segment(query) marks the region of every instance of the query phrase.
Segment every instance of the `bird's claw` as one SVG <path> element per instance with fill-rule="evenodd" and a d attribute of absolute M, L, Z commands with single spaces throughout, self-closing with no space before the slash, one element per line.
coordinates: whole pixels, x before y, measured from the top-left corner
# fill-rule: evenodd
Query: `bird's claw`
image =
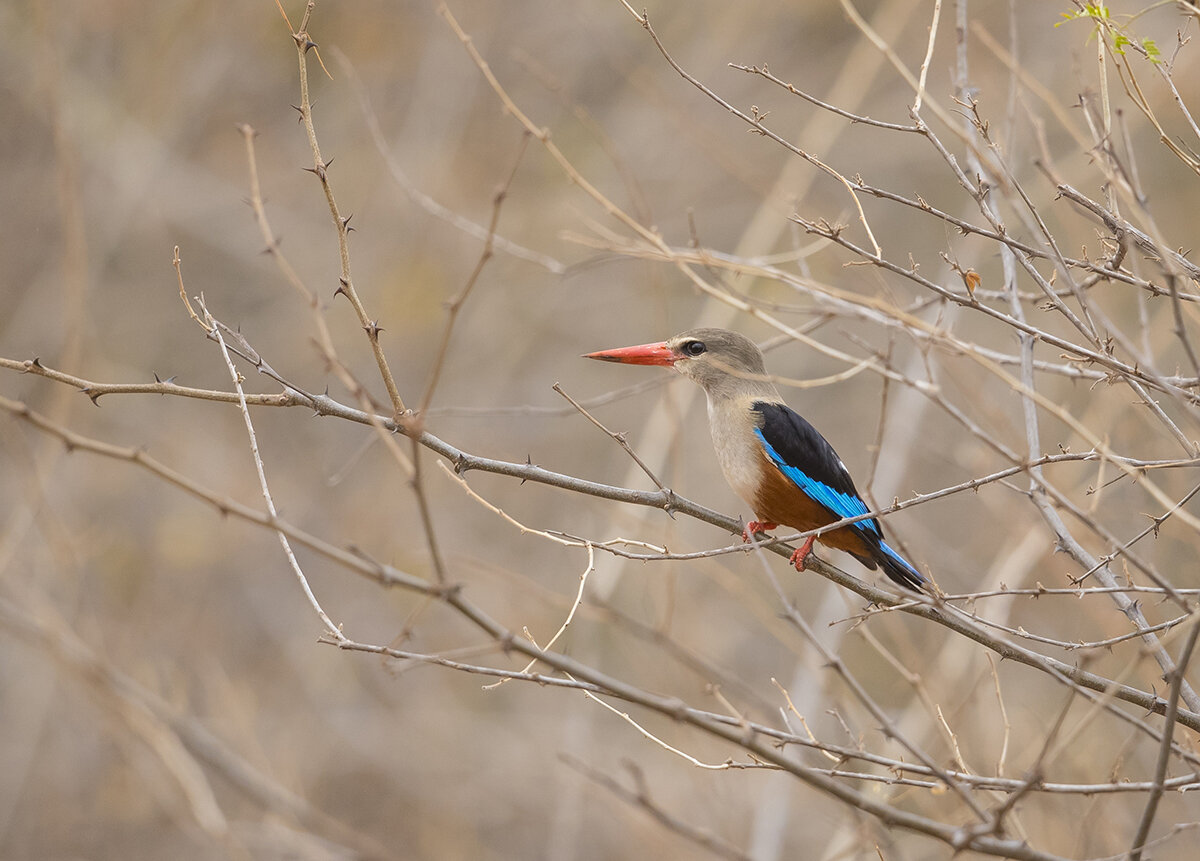
<path fill-rule="evenodd" d="M 743 541 L 746 543 L 750 542 L 753 534 L 760 533 L 764 533 L 776 529 L 778 524 L 770 522 L 749 521 L 742 533 Z"/>
<path fill-rule="evenodd" d="M 794 551 L 788 561 L 795 566 L 796 572 L 802 572 L 805 570 L 807 557 L 811 554 L 812 548 L 815 540 L 815 536 L 809 536 L 801 547 Z"/>

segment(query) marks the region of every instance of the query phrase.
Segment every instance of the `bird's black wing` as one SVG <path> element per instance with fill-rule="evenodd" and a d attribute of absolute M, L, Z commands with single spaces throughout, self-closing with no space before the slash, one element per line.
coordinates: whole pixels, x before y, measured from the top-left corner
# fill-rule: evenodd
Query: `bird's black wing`
<path fill-rule="evenodd" d="M 751 407 L 759 418 L 756 432 L 769 457 L 782 473 L 805 493 L 840 518 L 853 517 L 868 513 L 869 509 L 858 493 L 849 473 L 831 445 L 807 420 L 782 403 L 756 401 Z M 868 519 L 852 524 L 855 529 L 881 540 L 882 532 L 876 520 Z"/>

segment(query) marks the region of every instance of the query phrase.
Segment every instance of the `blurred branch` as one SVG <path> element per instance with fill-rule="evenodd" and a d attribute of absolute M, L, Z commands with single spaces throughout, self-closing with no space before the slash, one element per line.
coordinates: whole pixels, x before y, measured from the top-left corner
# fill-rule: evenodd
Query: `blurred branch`
<path fill-rule="evenodd" d="M 683 78 L 727 111 L 749 125 L 754 132 L 772 140 L 839 182 L 849 194 L 858 214 L 858 219 L 877 254 L 883 253 L 871 228 L 862 205 L 850 180 L 814 155 L 802 149 L 768 128 L 764 123 L 766 115 L 754 107 L 749 115 L 727 101 L 698 79 L 686 71 L 671 55 L 651 25 L 647 12 L 638 13 L 624 0 L 620 1 L 649 35 L 666 62 Z"/>
<path fill-rule="evenodd" d="M 637 786 L 636 790 L 627 789 L 614 779 L 569 755 L 561 755 L 562 761 L 588 779 L 628 804 L 643 810 L 657 822 L 698 847 L 716 856 L 734 861 L 750 861 L 751 857 L 707 830 L 690 824 L 669 813 L 650 797 L 642 772 L 633 762 L 626 763 Z"/>
<path fill-rule="evenodd" d="M 961 798 L 981 823 L 987 823 L 990 817 L 964 785 L 937 764 L 929 754 L 906 735 L 884 711 L 858 679 L 852 674 L 841 656 L 830 650 L 815 633 L 812 628 L 790 599 L 764 556 L 757 554 L 763 570 L 784 607 L 787 621 L 795 627 L 809 644 L 820 656 L 822 665 L 832 670 L 850 690 L 854 696 L 880 724 L 886 737 L 897 741 Z M 749 540 L 754 544 L 755 540 L 753 533 L 748 533 Z"/>
<path fill-rule="evenodd" d="M 446 304 L 447 317 L 425 390 L 415 411 L 416 415 L 410 422 L 415 430 L 423 429 L 425 415 L 433 399 L 447 355 L 455 324 L 464 305 L 470 296 L 484 269 L 492 257 L 497 228 L 502 208 L 511 187 L 528 145 L 529 136 L 526 132 L 521 138 L 516 157 L 508 174 L 493 195 L 491 215 L 480 256 L 462 288 Z"/>
<path fill-rule="evenodd" d="M 525 153 L 529 138 L 526 134 L 521 140 L 517 156 L 505 180 L 493 196 L 492 213 L 483 247 L 476 263 L 465 284 L 447 303 L 447 317 L 425 388 L 415 412 L 405 418 L 406 432 L 411 440 L 411 461 L 412 467 L 410 484 L 416 498 L 423 528 L 437 579 L 440 583 L 446 582 L 448 574 L 435 529 L 424 482 L 419 436 L 424 429 L 428 410 L 436 391 L 459 313 L 472 292 L 493 253 L 493 243 L 503 203 Z"/>
<path fill-rule="evenodd" d="M 798 341 L 809 344 L 822 351 L 830 349 L 758 308 L 755 304 L 734 296 L 707 281 L 685 259 L 675 257 L 670 247 L 657 229 L 645 226 L 615 203 L 583 175 L 552 140 L 548 130 L 537 126 L 519 107 L 496 77 L 470 37 L 462 27 L 444 2 L 438 2 L 438 10 L 462 45 L 505 109 L 531 136 L 539 142 L 568 179 L 605 211 L 645 243 L 667 257 L 681 274 L 702 292 L 731 308 L 745 313 Z M 622 0 L 627 9 L 641 22 L 642 17 Z M 879 370 L 873 362 L 872 367 Z"/>
<path fill-rule="evenodd" d="M 163 765 L 191 786 L 190 794 L 213 792 L 203 774 L 195 772 L 198 760 L 270 814 L 291 818 L 305 828 L 354 850 L 357 856 L 366 859 L 396 858 L 394 853 L 370 837 L 327 814 L 251 765 L 244 756 L 213 734 L 196 718 L 180 713 L 179 709 L 118 669 L 87 645 L 40 597 L 26 595 L 24 605 L 0 596 L 0 625 L 16 639 L 50 657 L 60 669 L 100 695 L 99 702 L 117 713 L 133 733 L 143 735 L 131 720 L 138 714 L 138 725 L 182 745 L 190 762 L 182 773 L 164 758 Z M 207 798 L 203 805 L 216 804 L 215 799 Z M 218 833 L 223 842 L 234 838 Z M 218 807 L 212 814 L 225 818 Z M 154 750 L 161 757 L 167 748 Z"/>
<path fill-rule="evenodd" d="M 1050 485 L 1044 480 L 1040 468 L 1031 472 L 1030 497 L 1047 524 L 1055 533 L 1058 545 L 1087 567 L 1089 573 L 1093 572 L 1104 586 L 1114 586 L 1116 581 L 1105 562 L 1095 560 L 1069 531 L 1047 498 Z M 1040 451 L 1040 432 L 1034 392 L 1035 382 L 1032 362 L 1034 339 L 1023 333 L 1021 337 L 1021 354 L 1022 358 L 1020 400 L 1025 429 L 1027 452 Z M 1121 593 L 1113 592 L 1112 597 L 1115 604 L 1134 626 L 1148 649 L 1165 672 L 1170 673 L 1174 665 L 1137 603 Z M 1006 270 L 1006 282 L 1014 291 L 1010 304 L 1016 319 L 1024 320 L 1023 307 L 1015 295 L 1015 273 L 1011 252 L 1006 249 L 1003 260 Z M 1185 700 L 1193 710 L 1200 709 L 1200 697 L 1187 685 Z M 1173 597 L 1190 616 L 1193 611 L 1186 599 L 1176 593 Z M 1125 543 L 1122 552 L 1128 553 L 1129 544 Z M 1156 579 L 1157 585 L 1167 586 Z M 1189 450 L 1188 454 L 1193 455 L 1195 450 Z"/>
<path fill-rule="evenodd" d="M 377 150 L 384 161 L 392 178 L 409 197 L 428 213 L 478 240 L 491 243 L 495 249 L 539 266 L 556 275 L 564 275 L 568 269 L 566 265 L 550 256 L 527 248 L 473 221 L 445 206 L 418 188 L 401 166 L 388 144 L 380 125 L 378 116 L 371 104 L 368 92 L 351 61 L 341 50 L 335 47 L 333 53 L 355 89 L 366 125 Z"/>
<path fill-rule="evenodd" d="M 1189 689 L 1185 679 L 1185 672 L 1190 663 L 1200 632 L 1200 616 L 1192 624 L 1179 656 L 1170 675 L 1170 688 L 1167 711 L 1165 715 L 1166 726 L 1157 761 L 1153 783 L 1130 852 L 1130 861 L 1140 861 L 1158 806 L 1163 794 L 1166 775 L 1172 752 L 1172 738 L 1174 726 L 1173 715 L 1178 708 L 1180 700 Z"/>

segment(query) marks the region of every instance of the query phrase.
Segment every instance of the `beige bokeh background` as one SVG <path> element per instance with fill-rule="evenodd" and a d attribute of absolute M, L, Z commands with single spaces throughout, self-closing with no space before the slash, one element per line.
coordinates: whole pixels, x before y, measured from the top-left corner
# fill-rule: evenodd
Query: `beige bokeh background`
<path fill-rule="evenodd" d="M 633 787 L 627 763 L 636 763 L 656 804 L 757 858 L 889 858 L 950 857 L 942 846 L 879 824 L 773 772 L 697 769 L 576 692 L 513 683 L 485 692 L 480 677 L 342 652 L 316 642 L 321 629 L 270 533 L 225 516 L 130 465 L 76 452 L 7 415 L 0 419 L 0 595 L 33 626 L 6 623 L 0 645 L 0 858 L 350 857 L 373 846 L 396 858 L 683 858 L 702 851 L 580 772 L 577 761 Z M 289 261 L 324 302 L 341 358 L 378 398 L 384 396 L 364 334 L 336 288 L 338 248 L 297 113 L 296 49 L 274 3 L 0 3 L 0 151 L 4 151 L 0 352 L 94 380 L 230 387 L 222 358 L 181 306 L 170 257 L 179 245 L 187 287 L 297 386 L 350 401 L 315 349 L 312 317 L 269 259 L 248 205 L 248 169 L 239 123 L 253 125 L 266 205 Z M 719 476 L 696 393 L 661 372 L 583 362 L 581 352 L 652 340 L 714 320 L 765 340 L 772 329 L 695 290 L 673 266 L 596 249 L 576 238 L 627 234 L 532 141 L 523 153 L 500 214 L 499 234 L 545 259 L 499 251 L 486 267 L 457 323 L 428 428 L 464 451 L 649 490 L 624 453 L 550 389 L 585 400 L 659 376 L 663 384 L 593 408 L 681 494 L 726 513 L 748 515 Z M 451 8 L 510 95 L 594 186 L 671 243 L 749 256 L 798 252 L 780 265 L 843 289 L 907 305 L 921 297 L 913 286 L 804 235 L 788 215 L 855 221 L 843 187 L 747 127 L 677 75 L 620 2 L 460 2 Z M 485 225 L 523 137 L 432 3 L 319 3 L 310 28 L 331 77 L 312 71 L 315 121 L 338 203 L 352 219 L 353 274 L 408 402 L 420 399 L 452 297 L 478 262 L 482 242 L 434 215 L 394 174 L 460 217 Z M 780 602 L 755 559 L 739 554 L 689 563 L 626 564 L 604 556 L 561 649 L 611 674 L 698 706 L 778 723 L 784 684 L 817 737 L 902 756 L 780 615 Z M 920 138 L 844 122 L 729 64 L 754 64 L 861 115 L 907 124 L 914 93 L 834 4 L 691 2 L 649 5 L 654 28 L 679 64 L 743 111 L 756 105 L 776 132 L 845 173 L 979 221 L 944 164 Z M 903 728 L 947 765 L 953 746 L 927 705 L 940 706 L 971 768 L 1021 777 L 1066 701 L 1066 690 L 1027 668 L 997 665 L 1003 716 L 987 652 L 919 619 L 887 616 L 850 631 L 862 600 L 773 560 L 787 592 Z M 1068 3 L 971 4 L 971 24 L 1008 46 L 1011 10 L 1022 74 L 1046 88 L 1052 107 L 1025 86 L 1010 106 L 1014 72 L 971 30 L 971 81 L 1007 157 L 1067 253 L 1102 255 L 1099 227 L 1060 199 L 1034 164 L 1044 146 L 1059 174 L 1098 198 L 1101 175 L 1055 111 L 1087 134 L 1078 100 L 1096 92 L 1095 43 L 1085 22 L 1055 27 Z M 274 500 L 289 522 L 414 574 L 432 576 L 425 535 L 405 476 L 367 428 L 297 410 L 253 411 Z M 927 399 L 864 372 L 832 385 L 787 391 L 788 400 L 823 430 L 875 501 L 936 490 L 1009 465 Z M 221 495 L 262 506 L 241 418 L 231 406 L 158 396 L 87 397 L 33 376 L 0 371 L 0 391 L 89 437 L 145 450 Z M 1016 478 L 889 517 L 889 530 L 946 591 L 1063 584 L 1080 569 L 1062 554 Z M 427 494 L 454 581 L 503 623 L 546 641 L 569 610 L 586 555 L 523 533 L 470 499 L 425 457 Z M 299 557 L 326 610 L 354 639 L 438 653 L 479 646 L 469 660 L 520 669 L 449 611 L 398 590 L 386 591 L 303 551 Z M 716 528 L 505 478 L 471 473 L 472 487 L 525 525 L 601 539 L 626 536 L 690 552 L 731 542 Z M 813 337 L 853 356 L 890 351 L 894 366 L 918 377 L 933 369 L 946 398 L 1006 445 L 1024 449 L 1019 399 L 977 365 L 936 349 L 924 357 L 901 331 L 834 310 Z M 1047 852 L 1093 858 L 1127 849 L 1144 797 L 1043 795 L 1018 808 L 1024 837 Z M 871 199 L 866 211 L 888 258 L 961 291 L 941 252 L 1002 286 L 996 246 Z M 1157 748 L 1144 735 L 1077 705 L 1047 779 L 1077 783 L 1148 779 Z M 1039 386 L 1121 452 L 1150 459 L 1180 452 L 1125 389 L 1043 376 Z M 92 660 L 166 703 L 270 781 L 341 824 L 301 822 L 239 785 L 186 735 L 128 705 Z M 1141 181 L 1172 246 L 1196 243 L 1196 181 L 1124 102 Z M 979 612 L 1063 641 L 1096 641 L 1130 631 L 1110 601 L 995 599 Z M 1068 464 L 1051 473 L 1058 487 L 1124 538 L 1161 510 L 1128 482 L 1087 493 L 1114 475 Z M 1170 373 L 1184 372 L 1167 305 L 1106 285 L 1104 310 Z M 924 54 L 932 3 L 883 0 L 860 9 L 914 71 Z M 778 282 L 702 273 L 797 329 L 832 307 Z M 1114 650 L 1048 653 L 1162 693 L 1157 668 L 1130 643 Z M 1138 549 L 1180 587 L 1197 587 L 1194 533 L 1171 525 Z M 968 310 L 929 305 L 919 312 L 964 340 L 1014 355 L 1012 331 Z M 798 380 L 841 373 L 847 365 L 794 342 L 770 351 L 772 370 Z M 657 716 L 633 713 L 649 729 L 708 764 L 744 756 Z M 929 96 L 950 110 L 955 21 L 947 9 L 929 72 Z M 944 795 L 877 784 L 867 790 L 928 816 L 963 820 Z M 1165 8 L 1135 24 L 1168 50 L 1184 20 Z M 1195 801 L 1167 796 L 1154 835 L 1195 818 Z M 1194 49 L 1182 51 L 1173 78 L 1194 106 L 1200 71 Z M 1155 851 L 1155 859 L 1195 857 L 1200 836 L 1186 829 Z M 1041 449 L 1086 448 L 1064 425 L 1046 417 Z M 880 649 L 923 678 L 923 701 Z M 1195 482 L 1174 472 L 1159 481 L 1177 499 Z M 1035 324 L 1074 337 L 1063 321 L 1045 314 Z M 1168 115 L 1168 94 L 1149 80 L 1153 103 Z M 251 391 L 277 390 L 244 366 Z M 1073 521 L 1092 553 L 1110 549 Z M 1151 624 L 1173 615 L 1149 598 Z"/>

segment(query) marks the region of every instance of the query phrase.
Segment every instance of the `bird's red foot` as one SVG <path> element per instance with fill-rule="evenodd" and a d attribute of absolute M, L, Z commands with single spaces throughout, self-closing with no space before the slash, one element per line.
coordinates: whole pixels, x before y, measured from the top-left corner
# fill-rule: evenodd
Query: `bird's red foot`
<path fill-rule="evenodd" d="M 806 561 L 812 550 L 815 539 L 815 536 L 810 536 L 805 540 L 804 544 L 793 553 L 789 560 L 795 567 L 798 572 L 805 571 Z"/>
<path fill-rule="evenodd" d="M 767 522 L 751 521 L 746 526 L 743 532 L 743 542 L 750 542 L 752 534 L 768 532 L 777 528 L 778 523 Z"/>

